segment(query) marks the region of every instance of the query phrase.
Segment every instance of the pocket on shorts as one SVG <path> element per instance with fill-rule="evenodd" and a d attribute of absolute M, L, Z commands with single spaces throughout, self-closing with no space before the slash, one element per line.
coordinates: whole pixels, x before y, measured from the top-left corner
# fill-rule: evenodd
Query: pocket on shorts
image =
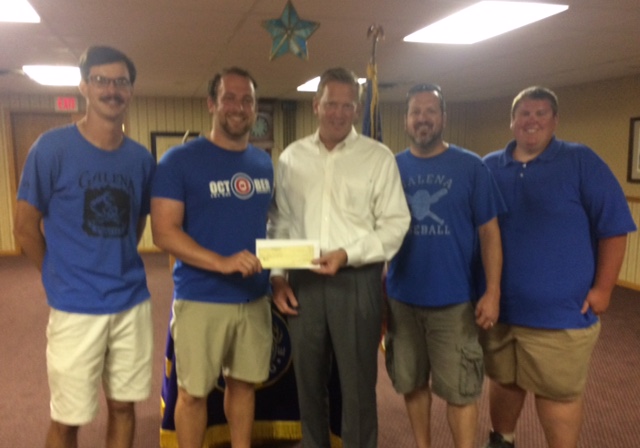
<path fill-rule="evenodd" d="M 462 396 L 474 397 L 479 396 L 482 390 L 482 385 L 484 376 L 483 369 L 484 369 L 482 349 L 478 343 L 474 342 L 473 344 L 469 344 L 461 348 L 460 390 Z"/>
<path fill-rule="evenodd" d="M 393 357 L 394 353 L 393 348 L 393 339 L 387 332 L 384 336 L 384 347 L 385 363 L 389 377 L 393 380 L 394 378 L 394 361 Z"/>
<path fill-rule="evenodd" d="M 387 372 L 393 387 L 396 392 L 403 394 L 411 392 L 416 387 L 409 377 L 409 373 L 411 370 L 407 363 L 400 359 L 398 359 L 398 353 L 395 352 L 394 342 L 394 338 L 387 334 L 385 336 L 385 363 Z"/>

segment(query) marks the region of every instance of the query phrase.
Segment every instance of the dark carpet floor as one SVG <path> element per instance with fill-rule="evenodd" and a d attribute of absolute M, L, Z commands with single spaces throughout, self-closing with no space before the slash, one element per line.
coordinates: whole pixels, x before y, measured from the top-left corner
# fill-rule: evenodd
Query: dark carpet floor
<path fill-rule="evenodd" d="M 42 447 L 49 421 L 48 394 L 45 361 L 45 332 L 48 310 L 38 273 L 24 257 L 0 257 L 0 396 L 0 447 L 23 448 Z M 640 292 L 616 287 L 611 308 L 602 318 L 603 328 L 593 358 L 586 395 L 585 421 L 579 448 L 640 448 Z M 172 288 L 166 254 L 146 254 L 144 258 L 148 274 L 148 282 L 152 294 L 155 338 L 153 397 L 137 406 L 138 419 L 135 446 L 142 448 L 159 446 L 160 405 L 159 400 L 162 377 L 163 355 Z M 402 399 L 393 391 L 380 356 L 378 389 L 379 443 L 380 448 L 415 447 Z M 544 438 L 533 408 L 533 401 L 528 399 L 517 429 L 518 448 L 545 448 Z M 444 402 L 436 399 L 433 406 L 432 439 L 434 448 L 454 447 L 446 423 Z M 97 419 L 80 430 L 80 448 L 104 447 L 105 413 L 104 405 Z M 483 443 L 489 429 L 487 390 L 482 398 L 478 437 L 478 447 Z"/>

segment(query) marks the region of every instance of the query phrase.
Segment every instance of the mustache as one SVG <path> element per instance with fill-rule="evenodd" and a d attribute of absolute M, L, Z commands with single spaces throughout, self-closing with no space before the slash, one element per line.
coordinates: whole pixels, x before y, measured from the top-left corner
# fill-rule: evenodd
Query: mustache
<path fill-rule="evenodd" d="M 124 103 L 124 99 L 121 95 L 117 94 L 112 94 L 108 95 L 105 95 L 100 97 L 100 101 L 108 102 L 111 101 L 115 101 L 120 104 Z"/>
<path fill-rule="evenodd" d="M 417 124 L 414 126 L 414 130 L 417 132 L 419 132 L 423 130 L 429 131 L 434 129 L 434 126 L 430 124 L 422 123 L 421 124 Z"/>

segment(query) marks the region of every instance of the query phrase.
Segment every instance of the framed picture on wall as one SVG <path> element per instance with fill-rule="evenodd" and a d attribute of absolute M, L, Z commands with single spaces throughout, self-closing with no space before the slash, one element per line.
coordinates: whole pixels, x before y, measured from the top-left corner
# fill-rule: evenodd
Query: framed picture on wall
<path fill-rule="evenodd" d="M 258 104 L 258 109 L 256 115 L 256 120 L 250 132 L 250 142 L 256 146 L 265 150 L 270 153 L 274 143 L 274 124 L 273 120 L 274 110 L 274 100 L 261 100 Z"/>
<path fill-rule="evenodd" d="M 156 161 L 159 161 L 166 151 L 172 147 L 183 143 L 199 136 L 199 132 L 191 131 L 186 131 L 184 132 L 151 132 L 151 151 Z"/>
<path fill-rule="evenodd" d="M 628 181 L 633 182 L 640 183 L 640 117 L 635 117 L 630 120 L 629 152 L 628 171 Z"/>

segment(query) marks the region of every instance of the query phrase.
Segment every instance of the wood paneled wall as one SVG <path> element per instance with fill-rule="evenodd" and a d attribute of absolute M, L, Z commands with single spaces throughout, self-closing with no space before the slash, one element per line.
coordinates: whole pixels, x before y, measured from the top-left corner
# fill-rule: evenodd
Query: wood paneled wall
<path fill-rule="evenodd" d="M 208 111 L 206 99 L 158 98 L 150 98 L 146 97 L 134 98 L 129 108 L 126 131 L 129 136 L 151 150 L 151 132 L 174 132 L 185 133 L 186 131 L 197 132 L 204 135 L 208 134 L 211 128 L 211 119 Z M 146 228 L 140 243 L 140 250 L 145 251 L 155 251 L 159 250 L 153 245 L 150 222 L 148 218 Z"/>
<path fill-rule="evenodd" d="M 126 121 L 126 131 L 129 136 L 147 147 L 151 147 L 150 134 L 155 131 L 166 132 L 196 131 L 205 134 L 210 131 L 211 121 L 205 99 L 181 98 L 162 98 L 134 97 Z M 18 254 L 18 250 L 12 234 L 12 225 L 15 206 L 15 186 L 18 179 L 14 179 L 10 116 L 12 111 L 54 111 L 54 96 L 0 95 L 0 211 L 0 255 Z M 508 98 L 482 103 L 458 104 L 448 104 L 448 119 L 445 134 L 445 140 L 486 154 L 487 148 L 495 149 L 508 140 Z M 406 149 L 408 142 L 404 130 L 404 103 L 380 104 L 384 143 L 396 152 Z M 620 278 L 621 284 L 640 290 L 640 236 L 636 233 L 629 237 L 627 252 Z M 295 132 L 295 139 L 315 132 L 317 124 L 310 97 L 308 101 L 296 102 L 293 129 L 286 129 L 287 141 Z M 272 155 L 275 163 L 284 146 L 283 112 L 280 103 L 276 102 L 274 108 L 274 144 Z M 636 222 L 640 227 L 640 202 L 637 186 L 626 183 L 626 178 L 621 178 L 619 169 L 613 169 L 629 196 L 628 200 Z M 622 92 L 618 92 L 616 97 L 639 98 L 639 77 L 633 77 L 619 82 Z M 600 112 L 614 85 L 615 81 L 606 81 L 602 83 L 603 100 L 593 103 L 593 108 Z M 150 230 L 148 225 L 140 246 L 143 251 L 157 250 L 152 243 Z M 564 110 L 573 108 L 574 103 L 584 107 L 584 102 L 567 99 L 569 92 L 563 95 L 559 92 Z M 640 110 L 627 108 L 619 112 L 627 125 L 629 114 L 640 117 Z M 579 126 L 601 126 L 606 128 L 611 120 L 598 122 L 596 112 L 592 125 L 581 121 Z M 617 154 L 613 160 L 607 153 L 603 157 L 610 163 L 622 157 Z M 561 129 L 570 135 L 574 126 L 565 127 Z M 587 91 L 598 92 L 597 84 Z M 606 135 L 609 129 L 603 129 L 601 134 Z M 621 109 L 618 102 L 616 108 Z"/>
<path fill-rule="evenodd" d="M 5 252 L 12 253 L 16 251 L 16 245 L 12 233 L 12 223 L 13 211 L 15 208 L 15 186 L 17 181 L 15 178 L 13 166 L 14 162 L 10 142 L 11 138 L 9 129 L 11 127 L 9 114 L 6 109 L 0 108 L 0 195 L 0 223 L 0 253 Z"/>
<path fill-rule="evenodd" d="M 628 236 L 626 253 L 621 270 L 618 283 L 624 286 L 640 290 L 640 232 L 636 231 Z M 627 201 L 630 207 L 634 221 L 638 229 L 640 229 L 640 198 L 633 198 L 627 197 Z"/>

